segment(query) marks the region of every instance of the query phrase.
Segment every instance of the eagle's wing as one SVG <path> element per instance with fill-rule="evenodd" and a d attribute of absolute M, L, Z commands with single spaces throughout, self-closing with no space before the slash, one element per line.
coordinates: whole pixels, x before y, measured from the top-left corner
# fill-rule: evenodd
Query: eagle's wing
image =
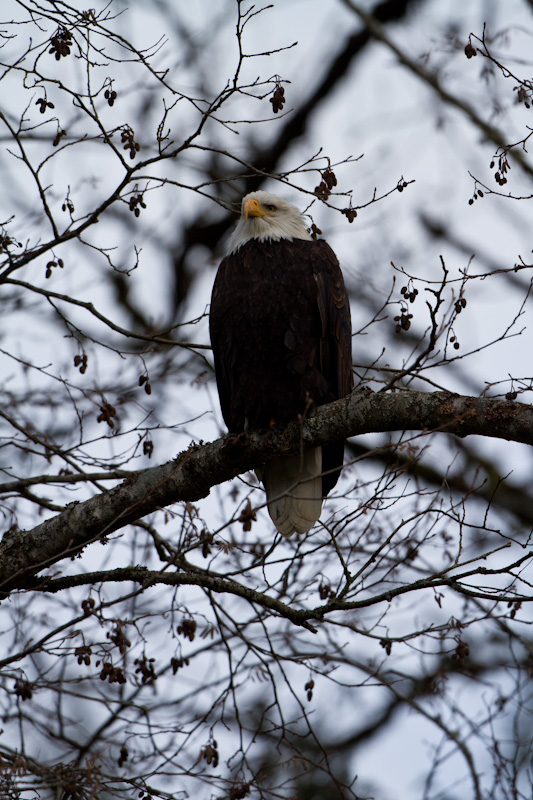
<path fill-rule="evenodd" d="M 353 378 L 351 354 L 351 320 L 349 302 L 341 270 L 336 255 L 325 241 L 320 240 L 315 243 L 317 247 L 313 256 L 313 268 L 314 278 L 317 284 L 317 301 L 321 326 L 318 359 L 318 367 L 331 386 L 337 399 L 346 395 L 353 389 Z"/>
<path fill-rule="evenodd" d="M 313 262 L 314 278 L 317 284 L 317 301 L 321 326 L 318 351 L 318 368 L 330 385 L 334 395 L 331 400 L 343 397 L 353 390 L 352 352 L 351 343 L 351 319 L 349 302 L 341 270 L 335 254 L 326 242 L 318 240 Z M 323 493 L 325 497 L 336 484 L 342 467 L 344 455 L 344 441 L 322 447 Z"/>

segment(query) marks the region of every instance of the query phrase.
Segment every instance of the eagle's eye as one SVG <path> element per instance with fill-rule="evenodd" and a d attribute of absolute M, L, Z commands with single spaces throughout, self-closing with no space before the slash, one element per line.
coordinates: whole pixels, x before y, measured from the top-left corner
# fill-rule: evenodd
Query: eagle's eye
<path fill-rule="evenodd" d="M 271 204 L 267 204 L 265 207 L 267 210 L 272 212 L 276 211 L 276 206 Z"/>

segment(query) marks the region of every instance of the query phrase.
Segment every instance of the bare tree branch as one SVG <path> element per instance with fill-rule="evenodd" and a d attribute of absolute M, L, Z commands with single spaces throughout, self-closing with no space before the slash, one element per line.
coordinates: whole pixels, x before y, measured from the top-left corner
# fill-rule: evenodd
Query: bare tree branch
<path fill-rule="evenodd" d="M 173 461 L 158 467 L 135 473 L 118 487 L 80 503 L 71 504 L 63 513 L 27 532 L 8 532 L 0 545 L 0 586 L 3 592 L 25 587 L 26 578 L 63 558 L 71 556 L 87 545 L 158 509 L 179 501 L 195 501 L 207 495 L 211 487 L 279 456 L 296 453 L 301 445 L 316 446 L 369 432 L 403 430 L 439 430 L 463 436 L 475 434 L 533 445 L 533 409 L 522 404 L 485 398 L 466 397 L 445 393 L 428 394 L 414 391 L 387 394 L 361 390 L 344 399 L 318 409 L 315 415 L 301 426 L 293 422 L 284 432 L 233 434 L 203 446 L 192 446 Z"/>
<path fill-rule="evenodd" d="M 411 57 L 393 41 L 375 15 L 366 11 L 361 5 L 353 0 L 342 0 L 343 4 L 350 9 L 361 19 L 368 30 L 375 38 L 387 46 L 398 58 L 401 63 L 438 93 L 446 104 L 459 110 L 479 129 L 486 138 L 502 149 L 507 150 L 508 144 L 503 134 L 499 129 L 488 123 L 480 116 L 472 106 L 459 97 L 448 91 L 443 85 L 436 74 L 429 71 Z M 533 176 L 533 167 L 529 164 L 520 150 L 511 150 L 511 154 L 529 176 Z"/>

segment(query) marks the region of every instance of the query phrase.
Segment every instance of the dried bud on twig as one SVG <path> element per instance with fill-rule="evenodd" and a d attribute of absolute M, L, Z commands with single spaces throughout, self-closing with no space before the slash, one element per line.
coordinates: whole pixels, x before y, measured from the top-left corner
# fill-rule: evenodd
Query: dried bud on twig
<path fill-rule="evenodd" d="M 172 669 L 173 675 L 175 675 L 179 669 L 189 665 L 189 658 L 179 658 L 173 657 L 170 662 Z"/>
<path fill-rule="evenodd" d="M 134 140 L 134 132 L 129 125 L 125 125 L 121 130 L 121 141 L 123 144 L 123 150 L 130 150 L 130 158 L 134 159 L 140 150 L 140 144 Z"/>
<path fill-rule="evenodd" d="M 135 671 L 137 673 L 141 673 L 142 684 L 151 683 L 158 679 L 154 669 L 153 662 L 156 660 L 153 658 L 147 659 L 145 655 L 140 659 L 135 659 L 134 663 L 138 665 Z"/>
<path fill-rule="evenodd" d="M 178 634 L 182 635 L 187 638 L 192 642 L 194 640 L 197 624 L 195 620 L 191 618 L 184 617 L 181 623 L 177 629 Z"/>
<path fill-rule="evenodd" d="M 60 26 L 54 35 L 51 37 L 50 42 L 51 46 L 49 50 L 49 54 L 54 54 L 57 61 L 69 55 L 71 51 L 72 35 L 66 28 Z"/>
<path fill-rule="evenodd" d="M 252 522 L 256 520 L 256 514 L 253 510 L 249 499 L 248 498 L 246 505 L 242 510 L 240 515 L 237 521 L 242 523 L 244 532 L 250 531 L 252 527 Z"/>
<path fill-rule="evenodd" d="M 346 216 L 349 222 L 352 223 L 355 218 L 357 217 L 357 212 L 355 208 L 349 207 L 350 208 L 345 208 L 341 210 L 341 213 Z"/>
<path fill-rule="evenodd" d="M 116 625 L 111 632 L 107 632 L 107 637 L 112 643 L 118 647 L 120 653 L 124 655 L 127 650 L 131 645 L 131 641 L 127 637 L 124 632 L 123 623 L 117 621 Z"/>
<path fill-rule="evenodd" d="M 40 113 L 43 114 L 46 112 L 47 107 L 51 109 L 55 107 L 53 103 L 48 101 L 44 98 L 41 98 L 36 101 L 35 105 L 39 106 Z"/>
<path fill-rule="evenodd" d="M 22 244 L 18 242 L 12 237 L 8 236 L 4 231 L 0 235 L 0 252 L 8 252 L 8 248 L 12 245 L 15 245 L 22 248 Z"/>
<path fill-rule="evenodd" d="M 333 171 L 329 165 L 321 174 L 321 183 L 315 187 L 314 192 L 320 200 L 327 200 L 331 194 L 332 190 L 337 184 L 337 179 Z"/>
<path fill-rule="evenodd" d="M 269 100 L 272 105 L 273 113 L 278 113 L 278 111 L 282 110 L 285 103 L 285 94 L 284 87 L 278 83 L 271 98 Z"/>
<path fill-rule="evenodd" d="M 213 543 L 214 539 L 214 535 L 206 531 L 206 529 L 202 529 L 200 536 L 200 543 L 202 546 L 202 554 L 205 559 L 211 552 L 211 547 Z"/>
<path fill-rule="evenodd" d="M 105 400 L 100 407 L 101 412 L 97 418 L 97 422 L 101 422 L 105 421 L 109 427 L 114 428 L 116 423 L 114 418 L 118 416 L 115 408 Z"/>
<path fill-rule="evenodd" d="M 212 764 L 215 769 L 218 765 L 219 762 L 218 745 L 215 739 L 212 742 L 204 746 L 201 750 L 198 758 L 196 763 L 198 763 L 203 759 L 210 765 Z"/>
<path fill-rule="evenodd" d="M 129 210 L 133 212 L 136 217 L 139 217 L 141 208 L 146 209 L 146 205 L 143 198 L 143 193 L 138 192 L 130 196 L 129 201 Z"/>
<path fill-rule="evenodd" d="M 84 352 L 82 355 L 78 354 L 74 357 L 74 366 L 79 368 L 79 372 L 82 374 L 86 373 L 88 357 Z"/>
<path fill-rule="evenodd" d="M 411 326 L 411 319 L 413 318 L 413 314 L 407 313 L 407 308 L 402 308 L 400 315 L 395 316 L 393 320 L 397 323 L 396 326 L 396 333 L 400 333 L 402 331 L 408 331 Z"/>
<path fill-rule="evenodd" d="M 315 223 L 312 223 L 310 230 L 311 235 L 312 239 L 316 241 L 317 240 L 318 236 L 322 234 L 322 230 L 317 227 Z"/>
<path fill-rule="evenodd" d="M 106 89 L 104 93 L 104 97 L 107 101 L 109 106 L 112 107 L 117 97 L 117 93 L 115 90 L 111 89 Z"/>
<path fill-rule="evenodd" d="M 74 654 L 77 658 L 77 661 L 79 665 L 83 664 L 90 667 L 91 662 L 92 648 L 88 645 L 83 645 L 75 648 Z"/>
<path fill-rule="evenodd" d="M 31 699 L 33 695 L 33 684 L 26 680 L 20 678 L 15 681 L 14 690 L 15 695 L 19 697 L 23 701 Z"/>
<path fill-rule="evenodd" d="M 53 146 L 56 147 L 59 145 L 61 138 L 67 134 L 67 131 L 63 129 L 59 128 L 53 140 Z"/>
<path fill-rule="evenodd" d="M 322 179 L 326 184 L 329 190 L 332 190 L 337 184 L 337 179 L 335 174 L 329 165 L 322 173 Z"/>
<path fill-rule="evenodd" d="M 418 294 L 418 289 L 414 288 L 413 287 L 411 279 L 408 286 L 403 286 L 400 291 L 400 292 L 407 301 L 408 299 L 410 303 L 414 303 Z"/>
<path fill-rule="evenodd" d="M 322 600 L 326 600 L 329 598 L 335 598 L 335 593 L 332 589 L 330 583 L 321 582 L 318 589 L 320 598 Z"/>
<path fill-rule="evenodd" d="M 102 664 L 102 669 L 99 676 L 102 681 L 108 680 L 110 684 L 117 682 L 117 683 L 122 684 L 126 684 L 126 679 L 121 668 L 119 667 L 114 667 L 112 663 L 109 661 Z"/>
<path fill-rule="evenodd" d="M 391 654 L 392 645 L 392 641 L 389 639 L 385 638 L 381 640 L 380 641 L 380 645 L 385 651 L 387 655 Z"/>
<path fill-rule="evenodd" d="M 85 615 L 85 616 L 89 616 L 92 612 L 95 606 L 95 602 L 94 598 L 90 597 L 83 600 L 81 604 L 82 609 Z"/>

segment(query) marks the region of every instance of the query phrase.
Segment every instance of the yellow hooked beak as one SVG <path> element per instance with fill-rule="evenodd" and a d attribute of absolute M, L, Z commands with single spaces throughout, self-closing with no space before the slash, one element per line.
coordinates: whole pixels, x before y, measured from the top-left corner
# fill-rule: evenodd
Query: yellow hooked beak
<path fill-rule="evenodd" d="M 246 220 L 249 217 L 262 217 L 266 216 L 266 212 L 262 209 L 257 199 L 253 198 L 250 198 L 245 201 L 243 208 L 243 213 Z"/>

